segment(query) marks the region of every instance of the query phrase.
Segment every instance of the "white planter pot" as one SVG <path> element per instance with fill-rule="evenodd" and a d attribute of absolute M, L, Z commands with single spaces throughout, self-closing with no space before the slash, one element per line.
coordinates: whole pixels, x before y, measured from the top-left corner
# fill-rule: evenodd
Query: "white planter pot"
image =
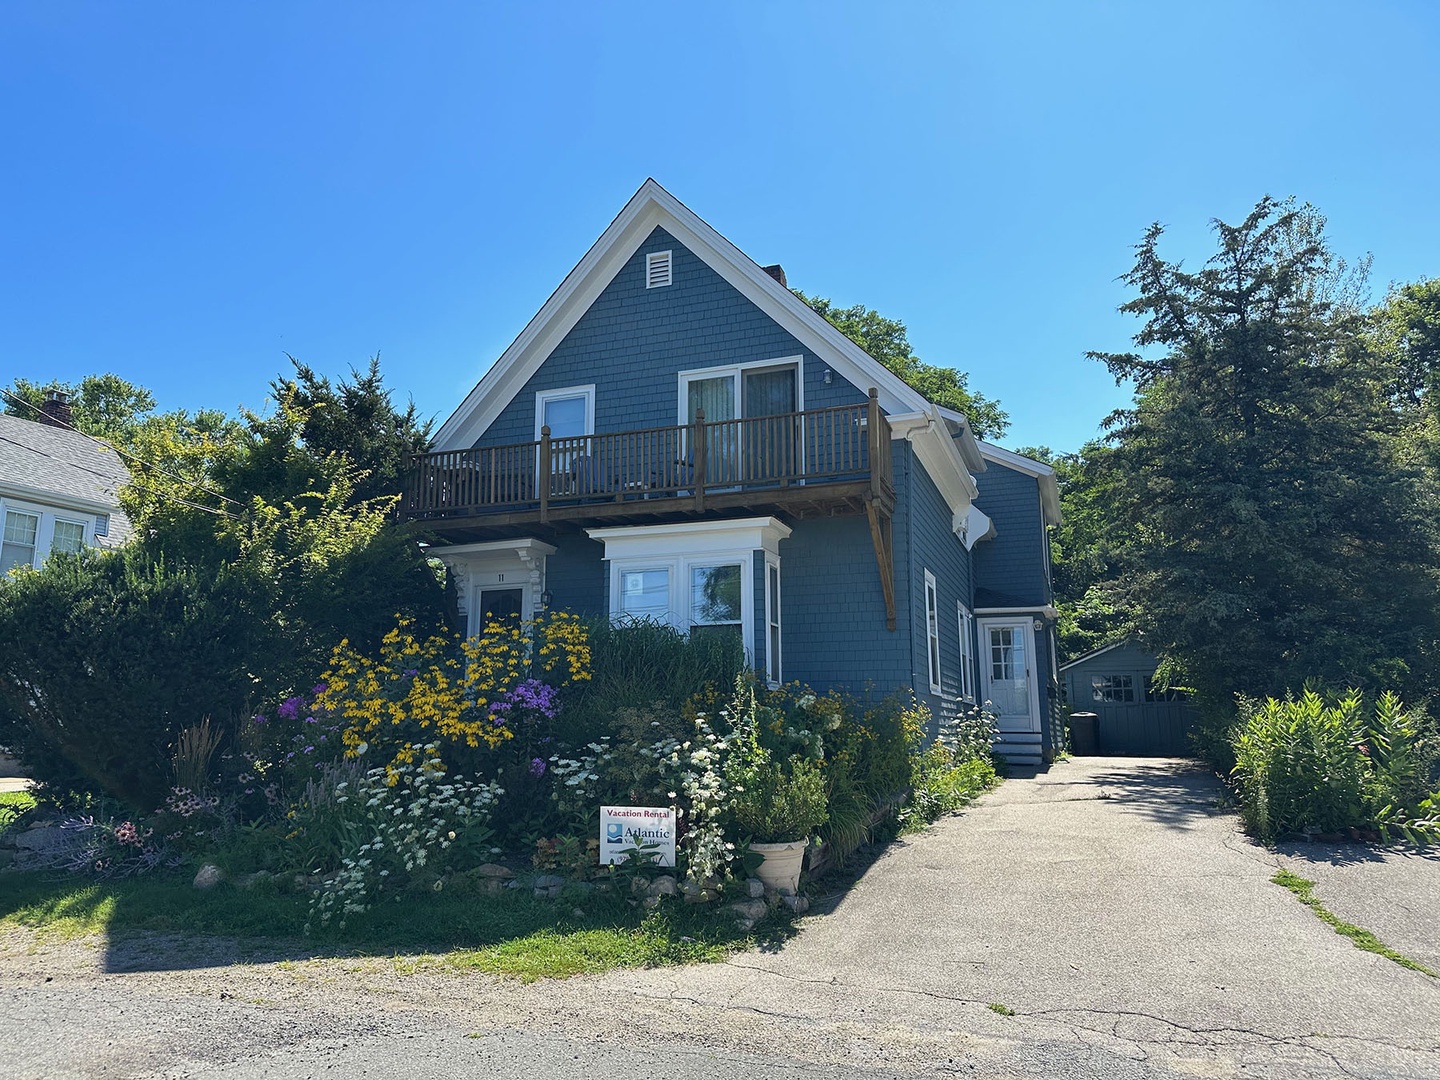
<path fill-rule="evenodd" d="M 784 895 L 796 896 L 808 839 L 778 843 L 751 843 L 748 850 L 762 856 L 762 861 L 754 873 L 760 880 Z"/>

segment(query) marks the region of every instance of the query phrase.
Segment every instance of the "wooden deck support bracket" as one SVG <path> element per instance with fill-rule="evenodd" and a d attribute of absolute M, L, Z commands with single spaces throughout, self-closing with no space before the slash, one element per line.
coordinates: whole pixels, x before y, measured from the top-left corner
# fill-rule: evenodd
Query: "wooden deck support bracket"
<path fill-rule="evenodd" d="M 867 499 L 865 506 L 879 571 L 886 609 L 887 630 L 896 630 L 896 609 L 894 579 L 893 542 L 891 516 L 875 499 Z"/>

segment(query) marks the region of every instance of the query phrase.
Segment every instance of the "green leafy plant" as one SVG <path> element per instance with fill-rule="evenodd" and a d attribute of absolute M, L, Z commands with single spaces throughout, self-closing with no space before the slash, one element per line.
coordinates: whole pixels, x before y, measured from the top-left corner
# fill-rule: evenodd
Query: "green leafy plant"
<path fill-rule="evenodd" d="M 1258 702 L 1242 698 L 1233 742 L 1241 813 L 1248 828 L 1264 840 L 1299 832 L 1333 833 L 1352 828 L 1409 828 L 1413 838 L 1421 838 L 1426 829 L 1426 790 L 1435 756 L 1433 726 L 1423 711 L 1406 710 L 1395 695 L 1386 691 L 1370 707 L 1357 689 L 1336 697 L 1309 688 L 1300 696 Z"/>
<path fill-rule="evenodd" d="M 817 763 L 799 758 L 793 758 L 785 764 L 765 760 L 741 762 L 727 774 L 731 783 L 730 811 L 739 833 L 758 843 L 776 843 L 804 840 L 829 819 L 824 776 Z"/>

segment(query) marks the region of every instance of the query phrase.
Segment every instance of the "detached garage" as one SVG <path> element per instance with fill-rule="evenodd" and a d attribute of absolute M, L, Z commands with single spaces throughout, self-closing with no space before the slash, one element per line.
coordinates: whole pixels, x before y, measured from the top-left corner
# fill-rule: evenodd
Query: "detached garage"
<path fill-rule="evenodd" d="M 1095 713 L 1098 718 L 1098 752 L 1102 754 L 1133 755 L 1188 756 L 1193 753 L 1188 736 L 1197 713 L 1184 690 L 1158 688 L 1151 684 L 1159 662 L 1136 643 L 1130 639 L 1092 652 L 1060 667 L 1059 673 L 1072 713 Z"/>

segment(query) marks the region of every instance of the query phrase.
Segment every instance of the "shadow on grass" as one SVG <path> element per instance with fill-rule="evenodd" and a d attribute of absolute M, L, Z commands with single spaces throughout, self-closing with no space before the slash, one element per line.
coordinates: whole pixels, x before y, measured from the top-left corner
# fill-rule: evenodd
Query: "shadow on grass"
<path fill-rule="evenodd" d="M 99 932 L 107 936 L 102 968 L 109 973 L 187 969 L 343 957 L 423 957 L 406 962 L 514 976 L 524 979 L 565 976 L 622 967 L 661 966 L 719 960 L 756 942 L 771 948 L 788 936 L 783 920 L 775 915 L 747 934 L 727 915 L 668 901 L 650 912 L 622 897 L 564 896 L 554 901 L 510 894 L 477 896 L 427 892 L 399 894 L 352 918 L 345 930 L 305 934 L 310 898 L 296 893 L 245 891 L 223 884 L 207 892 L 196 892 L 188 879 L 162 878 L 97 882 L 35 874 L 9 874 L 0 893 L 0 922 L 31 927 L 60 937 Z"/>

